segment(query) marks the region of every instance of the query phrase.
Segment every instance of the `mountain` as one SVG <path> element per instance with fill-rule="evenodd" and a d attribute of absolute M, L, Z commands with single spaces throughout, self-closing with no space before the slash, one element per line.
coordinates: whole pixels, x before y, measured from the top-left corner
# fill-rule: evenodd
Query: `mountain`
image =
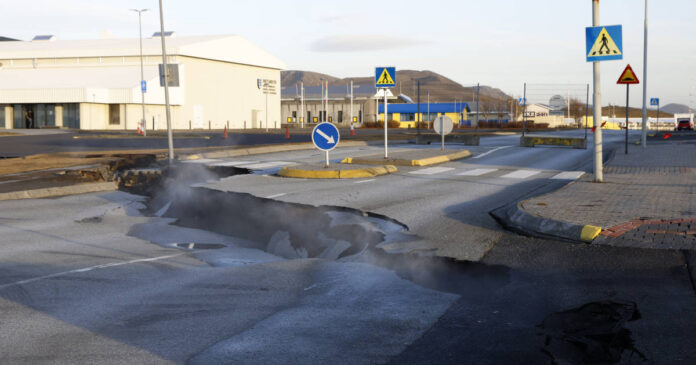
<path fill-rule="evenodd" d="M 660 107 L 660 112 L 664 111 L 664 112 L 672 114 L 677 113 L 689 113 L 694 111 L 693 109 L 686 105 L 682 104 L 671 103 L 664 106 Z"/>
<path fill-rule="evenodd" d="M 440 74 L 430 71 L 401 70 L 396 72 L 397 86 L 391 89 L 395 95 L 404 94 L 416 101 L 417 97 L 417 81 L 421 82 L 421 101 L 425 102 L 429 93 L 431 102 L 451 102 L 455 99 L 470 102 L 474 100 L 476 88 L 471 86 L 466 87 Z M 359 87 L 366 90 L 370 88 L 374 89 L 374 78 L 370 76 L 366 77 L 350 77 L 341 79 L 328 75 L 306 71 L 293 70 L 289 71 L 281 71 L 281 85 L 288 94 L 293 96 L 296 92 L 295 85 L 303 80 L 305 88 L 321 85 L 321 78 L 328 80 L 330 92 L 333 88 L 338 86 L 340 90 L 345 90 L 345 85 L 353 81 L 355 88 Z M 495 102 L 500 103 L 507 102 L 511 97 L 499 89 L 488 86 L 480 86 L 480 96 L 481 102 Z"/>

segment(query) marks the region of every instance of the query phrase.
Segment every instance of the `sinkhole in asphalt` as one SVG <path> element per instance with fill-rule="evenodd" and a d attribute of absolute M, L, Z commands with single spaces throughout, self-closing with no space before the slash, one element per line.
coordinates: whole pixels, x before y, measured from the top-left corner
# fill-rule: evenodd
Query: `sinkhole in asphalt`
<path fill-rule="evenodd" d="M 242 248 L 260 250 L 285 260 L 313 258 L 331 260 L 349 260 L 370 264 L 391 270 L 401 277 L 422 286 L 441 291 L 457 293 L 469 293 L 474 289 L 488 290 L 507 284 L 509 280 L 509 268 L 498 265 L 489 265 L 434 256 L 431 251 L 420 251 L 405 253 L 387 253 L 379 244 L 420 239 L 409 232 L 405 224 L 383 215 L 340 206 L 314 206 L 259 197 L 244 193 L 220 191 L 203 187 L 200 183 L 238 174 L 249 173 L 243 169 L 212 171 L 202 164 L 179 164 L 165 170 L 160 178 L 136 188 L 149 197 L 144 213 L 148 215 L 174 219 L 173 224 L 180 227 L 191 228 L 235 238 L 248 244 Z M 205 242 L 212 242 L 203 237 L 199 240 L 189 238 L 168 245 L 187 250 L 225 248 L 218 246 L 206 246 Z M 228 259 L 214 261 L 239 263 L 237 259 Z M 207 260 L 218 251 L 210 250 Z"/>
<path fill-rule="evenodd" d="M 636 349 L 631 331 L 624 327 L 626 322 L 634 321 L 642 318 L 635 302 L 600 301 L 587 303 L 579 307 L 549 315 L 538 327 L 544 339 L 543 352 L 550 357 L 553 363 L 564 364 L 597 363 L 617 363 L 621 361 L 626 362 L 628 357 L 628 362 L 641 360 L 646 362 L 646 357 Z"/>

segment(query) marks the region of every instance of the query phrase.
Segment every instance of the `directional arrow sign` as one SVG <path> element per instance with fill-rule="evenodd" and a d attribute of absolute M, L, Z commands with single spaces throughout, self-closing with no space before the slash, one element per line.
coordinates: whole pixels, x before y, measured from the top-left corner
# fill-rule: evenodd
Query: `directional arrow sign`
<path fill-rule="evenodd" d="M 312 136 L 312 140 L 315 146 L 319 149 L 325 151 L 329 151 L 335 148 L 338 144 L 340 140 L 340 135 L 338 129 L 334 125 L 330 123 L 325 122 L 319 124 L 313 129 Z"/>

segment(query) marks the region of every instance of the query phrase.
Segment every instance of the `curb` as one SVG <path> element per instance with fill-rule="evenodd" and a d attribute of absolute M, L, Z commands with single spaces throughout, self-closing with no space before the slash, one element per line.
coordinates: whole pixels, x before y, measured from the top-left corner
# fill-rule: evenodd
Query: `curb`
<path fill-rule="evenodd" d="M 602 231 L 601 227 L 589 225 L 582 225 L 539 217 L 528 213 L 519 207 L 519 203 L 508 205 L 494 210 L 488 213 L 505 228 L 533 237 L 561 239 L 574 242 L 591 243 Z"/>
<path fill-rule="evenodd" d="M 280 170 L 277 174 L 279 176 L 293 178 L 324 179 L 340 179 L 363 178 L 375 177 L 378 176 L 397 172 L 398 170 L 394 165 L 385 165 L 384 166 L 361 169 L 331 170 L 304 170 L 285 167 Z"/>
<path fill-rule="evenodd" d="M 404 166 L 426 166 L 443 163 L 465 158 L 471 156 L 470 151 L 464 150 L 459 152 L 446 155 L 436 156 L 417 160 L 395 159 L 380 160 L 376 159 L 354 158 L 348 157 L 341 161 L 341 163 L 350 164 L 382 164 L 387 163 L 391 165 Z"/>
<path fill-rule="evenodd" d="M 0 193 L 0 201 L 8 200 L 31 199 L 52 197 L 99 192 L 114 191 L 118 189 L 116 182 L 101 182 L 99 183 L 95 183 L 81 184 L 69 186 L 46 188 L 20 191 Z"/>

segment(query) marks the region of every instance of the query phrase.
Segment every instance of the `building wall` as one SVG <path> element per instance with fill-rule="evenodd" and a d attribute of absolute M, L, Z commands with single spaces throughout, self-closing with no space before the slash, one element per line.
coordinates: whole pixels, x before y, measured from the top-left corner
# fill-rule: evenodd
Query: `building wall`
<path fill-rule="evenodd" d="M 348 126 L 350 123 L 351 112 L 350 99 L 344 100 L 329 100 L 327 111 L 327 119 L 336 124 Z M 283 123 L 287 123 L 289 118 L 293 118 L 293 112 L 296 112 L 297 118 L 289 123 L 300 123 L 299 119 L 302 109 L 300 99 L 295 100 L 283 100 L 281 103 L 281 114 Z M 369 101 L 371 100 L 363 99 L 353 101 L 353 116 L 359 119 L 357 123 L 361 123 L 360 118 L 362 112 L 363 122 L 367 116 L 366 113 L 373 113 L 374 106 L 370 109 L 370 105 L 374 105 Z M 312 123 L 314 117 L 319 117 L 322 106 L 321 100 L 310 100 L 305 102 L 304 111 L 304 123 L 307 123 L 307 112 L 310 112 L 310 116 L 309 123 Z M 342 121 L 339 121 L 340 112 L 342 112 Z"/>
<path fill-rule="evenodd" d="M 188 129 L 190 120 L 192 129 L 208 129 L 209 123 L 212 129 L 223 129 L 229 121 L 229 128 L 236 129 L 246 127 L 251 129 L 254 112 L 257 116 L 257 127 L 266 128 L 266 117 L 269 121 L 268 128 L 280 128 L 282 120 L 280 109 L 280 70 L 179 56 L 178 61 L 186 67 L 185 82 L 185 103 L 180 109 L 173 121 L 174 129 Z M 276 81 L 275 94 L 266 95 L 258 88 L 257 79 L 267 79 Z"/>

